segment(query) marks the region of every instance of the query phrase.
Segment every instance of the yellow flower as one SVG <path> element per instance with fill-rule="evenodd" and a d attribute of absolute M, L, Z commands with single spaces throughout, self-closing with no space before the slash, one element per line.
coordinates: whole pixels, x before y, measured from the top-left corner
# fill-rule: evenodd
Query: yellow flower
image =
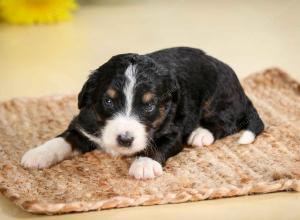
<path fill-rule="evenodd" d="M 9 23 L 16 24 L 34 24 L 49 23 L 53 23 L 70 19 L 72 15 L 71 14 L 77 7 L 75 0 L 0 0 L 0 10 L 1 16 L 3 20 Z"/>

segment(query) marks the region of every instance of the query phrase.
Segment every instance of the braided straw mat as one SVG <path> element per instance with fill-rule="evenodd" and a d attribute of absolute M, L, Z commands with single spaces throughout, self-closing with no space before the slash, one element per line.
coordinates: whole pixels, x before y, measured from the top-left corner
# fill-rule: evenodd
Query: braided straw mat
<path fill-rule="evenodd" d="M 20 160 L 23 153 L 29 149 L 42 143 L 58 134 L 65 129 L 68 123 L 77 112 L 75 96 L 67 96 L 35 98 L 22 98 L 0 103 L 0 192 L 28 212 L 54 214 L 135 206 L 184 202 L 261 193 L 289 190 L 300 191 L 300 84 L 293 80 L 285 73 L 277 69 L 269 69 L 264 72 L 250 76 L 243 81 L 243 85 L 247 93 L 256 106 L 266 125 L 266 129 L 256 140 L 253 144 L 245 145 L 235 144 L 240 134 L 235 135 L 216 141 L 213 145 L 198 149 L 186 148 L 178 155 L 168 160 L 163 176 L 152 180 L 136 180 L 128 175 L 128 169 L 133 158 L 113 158 L 99 151 L 91 152 L 63 162 L 48 169 L 40 170 L 33 170 L 25 169 L 20 166 Z"/>

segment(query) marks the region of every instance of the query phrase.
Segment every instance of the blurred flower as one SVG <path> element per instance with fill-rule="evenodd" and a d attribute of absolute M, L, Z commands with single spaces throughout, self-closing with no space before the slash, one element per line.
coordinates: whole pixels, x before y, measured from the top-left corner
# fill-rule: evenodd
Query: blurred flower
<path fill-rule="evenodd" d="M 75 0 L 0 0 L 0 10 L 1 16 L 3 20 L 9 23 L 16 24 L 32 24 L 49 23 L 53 23 L 70 19 L 72 17 L 72 13 L 77 7 Z"/>

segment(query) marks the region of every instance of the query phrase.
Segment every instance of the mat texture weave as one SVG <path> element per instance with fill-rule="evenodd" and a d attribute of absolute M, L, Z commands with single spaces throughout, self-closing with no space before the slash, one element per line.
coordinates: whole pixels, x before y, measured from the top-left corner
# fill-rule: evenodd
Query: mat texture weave
<path fill-rule="evenodd" d="M 0 192 L 26 211 L 37 213 L 53 214 L 134 206 L 185 202 L 258 193 L 264 193 L 287 190 L 300 191 L 300 84 L 293 80 L 285 73 L 277 69 L 270 69 L 265 72 L 253 75 L 245 79 L 243 83 L 246 92 L 257 108 L 266 125 L 266 129 L 252 145 L 240 145 L 236 144 L 239 134 L 217 141 L 213 145 L 199 149 L 187 148 L 182 152 L 168 161 L 164 171 L 164 175 L 153 180 L 142 181 L 134 179 L 127 174 L 132 158 L 113 158 L 99 151 L 91 152 L 63 162 L 48 169 L 40 170 L 28 170 L 20 167 L 20 159 L 24 152 L 33 147 L 40 144 L 64 130 L 68 123 L 77 112 L 75 96 L 66 96 L 16 99 L 0 103 Z"/>

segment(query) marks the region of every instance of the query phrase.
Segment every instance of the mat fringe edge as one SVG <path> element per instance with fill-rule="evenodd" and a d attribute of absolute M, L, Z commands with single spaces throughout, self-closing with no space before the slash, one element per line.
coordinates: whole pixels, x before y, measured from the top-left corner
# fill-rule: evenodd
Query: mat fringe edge
<path fill-rule="evenodd" d="M 217 188 L 211 188 L 203 190 L 188 189 L 179 193 L 170 193 L 160 196 L 145 196 L 133 198 L 119 196 L 104 200 L 101 200 L 93 202 L 81 202 L 83 201 L 67 203 L 48 203 L 41 201 L 25 201 L 21 203 L 18 203 L 19 196 L 10 192 L 2 186 L 0 186 L 0 191 L 4 196 L 13 201 L 24 210 L 32 213 L 41 214 L 46 214 L 50 215 L 55 214 L 60 214 L 72 212 L 80 212 L 96 210 L 102 210 L 116 208 L 139 206 L 144 206 L 164 204 L 181 203 L 228 197 L 275 192 L 282 191 L 293 191 L 300 192 L 300 180 L 281 179 L 273 182 L 262 182 L 254 184 L 250 184 L 240 187 L 233 185 L 229 185 L 225 187 Z"/>

